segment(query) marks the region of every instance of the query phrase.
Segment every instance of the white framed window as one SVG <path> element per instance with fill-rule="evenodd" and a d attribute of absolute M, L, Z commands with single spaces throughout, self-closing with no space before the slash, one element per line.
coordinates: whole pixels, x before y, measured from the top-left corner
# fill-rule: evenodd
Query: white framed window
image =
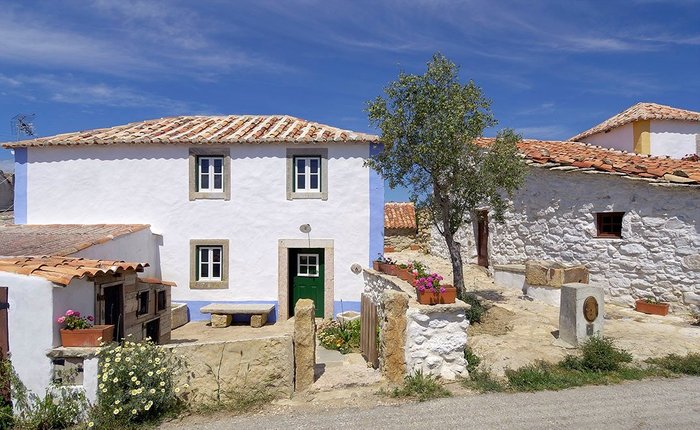
<path fill-rule="evenodd" d="M 197 159 L 197 192 L 206 192 L 219 193 L 224 192 L 224 157 L 220 156 L 199 156 Z"/>
<path fill-rule="evenodd" d="M 197 246 L 197 276 L 196 281 L 222 281 L 223 278 L 222 267 L 223 246 Z"/>
<path fill-rule="evenodd" d="M 321 156 L 298 156 L 294 158 L 294 192 L 321 192 Z"/>
<path fill-rule="evenodd" d="M 319 259 L 317 254 L 297 254 L 297 276 L 306 277 L 319 277 Z"/>

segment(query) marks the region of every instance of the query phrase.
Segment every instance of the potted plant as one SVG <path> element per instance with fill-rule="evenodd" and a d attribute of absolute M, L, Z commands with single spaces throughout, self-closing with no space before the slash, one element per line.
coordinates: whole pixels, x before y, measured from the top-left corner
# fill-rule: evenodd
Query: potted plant
<path fill-rule="evenodd" d="M 669 309 L 669 304 L 660 302 L 655 298 L 648 298 L 644 299 L 640 299 L 636 300 L 635 305 L 635 309 L 639 312 L 663 316 L 667 316 Z"/>
<path fill-rule="evenodd" d="M 456 297 L 456 288 L 448 284 L 441 285 L 440 283 L 443 279 L 443 277 L 435 272 L 427 276 L 418 278 L 415 283 L 417 294 L 417 299 L 420 304 L 430 305 L 441 304 L 448 304 L 455 303 Z"/>
<path fill-rule="evenodd" d="M 413 265 L 409 263 L 410 264 L 399 264 L 397 270 L 397 276 L 401 279 L 412 284 L 415 280 L 415 277 Z"/>
<path fill-rule="evenodd" d="M 396 262 L 389 258 L 384 257 L 380 255 L 379 262 L 379 270 L 384 273 L 395 277 L 397 273 L 396 268 L 397 270 Z"/>
<path fill-rule="evenodd" d="M 114 325 L 93 325 L 94 318 L 91 316 L 81 316 L 80 312 L 69 309 L 65 314 L 57 319 L 57 323 L 61 325 L 60 332 L 61 340 L 63 347 L 91 347 L 100 346 L 101 343 L 108 343 L 113 339 Z"/>

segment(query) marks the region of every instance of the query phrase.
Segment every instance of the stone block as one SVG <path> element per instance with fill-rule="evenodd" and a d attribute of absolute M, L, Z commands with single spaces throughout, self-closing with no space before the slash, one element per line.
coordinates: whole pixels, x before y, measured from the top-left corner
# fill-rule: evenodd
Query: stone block
<path fill-rule="evenodd" d="M 217 314 L 211 313 L 211 326 L 217 328 L 221 328 L 228 327 L 231 323 L 232 319 L 232 315 L 228 314 Z"/>
<path fill-rule="evenodd" d="M 405 357 L 406 339 L 405 341 L 407 323 L 406 314 L 408 307 L 408 296 L 402 292 L 392 291 L 386 291 L 383 296 L 383 309 L 384 321 L 381 332 L 381 346 L 380 351 L 381 355 L 380 359 L 382 372 L 389 381 L 395 383 L 401 383 L 404 379 L 406 371 Z"/>
<path fill-rule="evenodd" d="M 251 318 L 251 327 L 256 328 L 262 327 L 262 326 L 266 324 L 267 320 L 267 314 L 260 314 L 256 315 L 252 315 Z"/>
<path fill-rule="evenodd" d="M 590 337 L 603 334 L 604 314 L 604 293 L 602 288 L 582 283 L 572 283 L 561 286 L 561 298 L 559 324 L 559 339 L 572 345 L 576 346 Z"/>
<path fill-rule="evenodd" d="M 683 300 L 685 304 L 694 305 L 700 305 L 700 294 L 692 293 L 694 292 L 686 292 L 684 293 L 683 294 Z"/>
<path fill-rule="evenodd" d="M 314 373 L 316 361 L 316 352 L 315 354 L 316 342 L 315 307 L 313 301 L 309 299 L 301 299 L 297 301 L 294 310 L 294 357 L 295 379 L 295 391 L 302 391 L 310 387 L 314 382 Z"/>
<path fill-rule="evenodd" d="M 548 261 L 528 261 L 525 265 L 525 275 L 527 284 L 534 286 L 545 286 L 558 288 L 567 283 L 588 283 L 589 279 L 588 269 L 584 265 L 566 266 L 559 263 Z"/>
<path fill-rule="evenodd" d="M 540 285 L 542 286 L 547 285 L 548 279 L 548 275 L 551 264 L 547 262 L 541 261 L 527 261 L 525 265 L 525 274 L 526 282 L 531 285 Z"/>
<path fill-rule="evenodd" d="M 187 305 L 184 303 L 171 303 L 171 329 L 174 329 L 186 324 L 188 322 Z"/>

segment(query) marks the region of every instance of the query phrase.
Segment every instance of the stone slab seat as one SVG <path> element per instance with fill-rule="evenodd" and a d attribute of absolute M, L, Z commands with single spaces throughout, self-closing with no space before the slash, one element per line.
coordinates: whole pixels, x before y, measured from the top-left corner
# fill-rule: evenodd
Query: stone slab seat
<path fill-rule="evenodd" d="M 212 303 L 200 308 L 200 313 L 207 313 L 211 314 L 211 323 L 212 327 L 220 328 L 230 326 L 233 315 L 251 315 L 251 327 L 258 328 L 266 324 L 269 315 L 274 309 L 274 305 L 270 304 L 238 304 Z"/>

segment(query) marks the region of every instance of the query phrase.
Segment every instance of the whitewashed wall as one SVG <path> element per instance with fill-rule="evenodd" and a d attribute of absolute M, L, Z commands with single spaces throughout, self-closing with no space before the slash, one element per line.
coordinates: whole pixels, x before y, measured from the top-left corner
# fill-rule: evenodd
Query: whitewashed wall
<path fill-rule="evenodd" d="M 652 120 L 650 124 L 650 153 L 653 155 L 666 155 L 675 158 L 681 158 L 689 154 L 697 154 L 700 137 L 700 123 L 689 121 L 666 121 Z"/>
<path fill-rule="evenodd" d="M 619 127 L 615 128 L 605 133 L 597 133 L 583 139 L 584 142 L 594 145 L 631 152 L 634 152 L 634 140 L 633 125 L 630 123 Z"/>
<path fill-rule="evenodd" d="M 82 146 L 78 148 L 31 148 L 28 152 L 27 223 L 147 223 L 154 233 L 163 235 L 160 256 L 163 278 L 178 283 L 172 292 L 174 301 L 193 300 L 277 300 L 278 239 L 308 239 L 299 229 L 300 224 L 311 224 L 310 239 L 335 239 L 335 300 L 358 300 L 363 287 L 362 279 L 349 271 L 352 263 L 366 264 L 369 253 L 369 171 L 362 164 L 369 154 L 368 144 L 331 144 L 322 146 L 328 148 L 328 200 L 286 200 L 286 145 L 250 145 L 231 146 L 231 200 L 189 200 L 188 145 L 144 145 Z M 230 239 L 229 269 L 230 287 L 225 290 L 189 290 L 189 240 L 208 239 Z M 56 183 L 71 184 L 66 187 L 56 187 Z M 311 145 L 292 145 L 306 148 Z"/>

